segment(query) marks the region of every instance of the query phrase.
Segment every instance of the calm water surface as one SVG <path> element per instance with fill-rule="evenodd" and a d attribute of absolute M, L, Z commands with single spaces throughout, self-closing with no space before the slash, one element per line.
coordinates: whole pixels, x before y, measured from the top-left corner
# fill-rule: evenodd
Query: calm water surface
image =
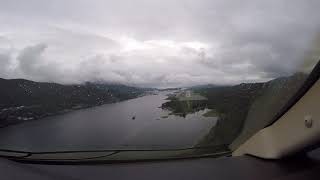
<path fill-rule="evenodd" d="M 65 114 L 19 124 L 0 129 L 0 149 L 8 149 L 30 151 L 51 151 L 74 150 L 94 150 L 117 149 L 148 149 L 171 148 L 183 148 L 192 146 L 200 140 L 215 124 L 217 118 L 212 117 L 208 118 L 201 116 L 206 110 L 200 111 L 196 113 L 187 115 L 186 118 L 171 115 L 167 118 L 162 117 L 169 114 L 171 112 L 159 108 L 162 103 L 166 102 L 166 93 L 161 93 L 157 95 L 149 95 L 117 103 L 86 109 L 76 111 Z M 132 119 L 133 115 L 137 118 Z"/>

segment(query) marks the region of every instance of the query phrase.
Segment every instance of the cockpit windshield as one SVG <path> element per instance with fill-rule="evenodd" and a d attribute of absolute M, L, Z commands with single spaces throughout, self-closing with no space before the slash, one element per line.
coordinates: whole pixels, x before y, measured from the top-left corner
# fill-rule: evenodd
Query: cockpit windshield
<path fill-rule="evenodd" d="M 202 0 L 198 1 L 182 0 L 120 0 L 116 1 L 102 0 L 32 0 L 28 1 L 0 0 L 0 155 L 6 156 L 64 160 L 73 159 L 108 158 L 112 160 L 197 157 L 206 155 L 215 156 L 227 155 L 251 136 L 274 121 L 274 119 L 302 87 L 320 57 L 320 25 L 318 9 L 320 1 L 276 1 L 256 1 Z"/>

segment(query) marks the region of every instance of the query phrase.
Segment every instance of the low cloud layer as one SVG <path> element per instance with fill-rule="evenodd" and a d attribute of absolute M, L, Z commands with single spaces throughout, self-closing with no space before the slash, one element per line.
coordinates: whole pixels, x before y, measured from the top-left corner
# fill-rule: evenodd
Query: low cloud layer
<path fill-rule="evenodd" d="M 306 61 L 316 62 L 319 49 L 317 39 L 320 33 L 320 14 L 316 11 L 320 5 L 320 1 L 316 0 L 304 1 L 293 0 L 255 1 L 251 0 L 237 1 L 201 0 L 197 1 L 185 0 L 164 0 L 160 1 L 150 0 L 131 1 L 127 0 L 109 1 L 97 0 L 93 1 L 85 0 L 53 1 L 31 0 L 27 2 L 23 2 L 16 0 L 0 0 L 0 78 L 24 78 L 33 80 L 63 83 L 80 83 L 90 81 L 101 81 L 121 83 L 132 85 L 154 87 L 176 87 L 203 84 L 232 84 L 246 82 L 264 81 L 281 76 L 289 75 L 300 70 Z"/>

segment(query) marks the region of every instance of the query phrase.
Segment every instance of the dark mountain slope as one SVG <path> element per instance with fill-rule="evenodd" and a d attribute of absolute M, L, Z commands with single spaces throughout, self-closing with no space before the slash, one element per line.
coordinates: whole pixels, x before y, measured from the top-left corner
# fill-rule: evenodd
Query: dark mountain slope
<path fill-rule="evenodd" d="M 75 109 L 85 108 L 119 101 L 137 97 L 143 93 L 144 89 L 115 84 L 89 83 L 74 85 L 64 85 L 53 83 L 43 83 L 20 79 L 11 79 L 13 80 L 0 79 L 0 125 L 5 125 L 18 122 L 24 120 L 38 119 L 47 116 L 65 112 Z"/>
<path fill-rule="evenodd" d="M 259 130 L 264 128 L 298 90 L 306 79 L 307 75 L 299 73 L 288 77 L 282 77 L 263 83 L 256 83 L 242 84 L 235 86 L 222 88 L 213 88 L 200 90 L 201 93 L 208 98 L 208 107 L 216 110 L 221 114 L 222 114 L 217 125 L 210 132 L 199 144 L 228 145 L 233 142 L 231 148 L 233 148 L 245 141 L 249 137 Z"/>

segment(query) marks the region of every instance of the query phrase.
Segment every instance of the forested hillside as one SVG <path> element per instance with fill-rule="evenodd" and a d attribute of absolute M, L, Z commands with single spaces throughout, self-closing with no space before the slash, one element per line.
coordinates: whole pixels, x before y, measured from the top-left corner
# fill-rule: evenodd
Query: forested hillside
<path fill-rule="evenodd" d="M 42 118 L 46 116 L 53 115 L 59 113 L 67 112 L 71 110 L 95 106 L 119 101 L 137 97 L 146 91 L 139 88 L 116 84 L 89 83 L 74 85 L 64 85 L 53 83 L 42 83 L 21 79 L 5 80 L 7 79 L 0 79 L 0 124 L 1 126 L 26 120 L 30 120 Z"/>

